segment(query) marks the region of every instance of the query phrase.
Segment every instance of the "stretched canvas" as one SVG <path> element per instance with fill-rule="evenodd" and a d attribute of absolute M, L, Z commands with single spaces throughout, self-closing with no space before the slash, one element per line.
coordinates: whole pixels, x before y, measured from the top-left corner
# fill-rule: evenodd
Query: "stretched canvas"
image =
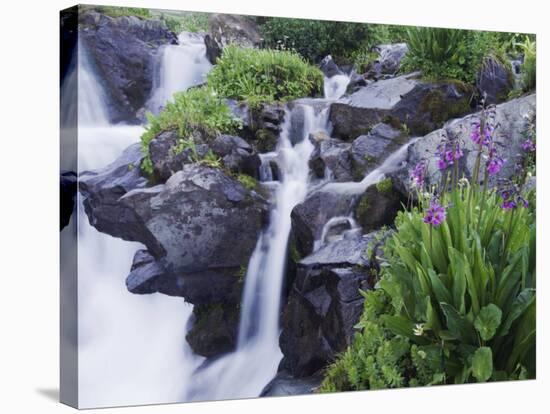
<path fill-rule="evenodd" d="M 529 379 L 535 379 L 536 127 L 536 36 L 532 34 L 494 32 L 86 5 L 66 9 L 60 14 L 61 177 L 61 402 L 80 408 L 216 400 Z"/>

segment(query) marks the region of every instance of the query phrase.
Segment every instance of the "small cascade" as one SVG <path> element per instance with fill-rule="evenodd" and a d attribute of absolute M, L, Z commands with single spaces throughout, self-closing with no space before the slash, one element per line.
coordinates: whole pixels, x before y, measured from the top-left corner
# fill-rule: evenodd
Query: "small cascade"
<path fill-rule="evenodd" d="M 325 99 L 330 100 L 336 100 L 342 97 L 346 92 L 347 87 L 350 81 L 350 76 L 345 74 L 338 74 L 329 78 L 325 77 L 324 80 L 324 95 Z"/>
<path fill-rule="evenodd" d="M 276 154 L 266 154 L 262 160 L 265 165 L 275 159 L 279 167 L 280 182 L 275 191 L 275 201 L 269 227 L 259 238 L 255 249 L 249 262 L 244 289 L 237 347 L 235 351 L 201 369 L 194 375 L 195 387 L 188 396 L 188 400 L 198 400 L 257 397 L 265 386 L 275 375 L 282 355 L 279 346 L 280 323 L 279 319 L 288 241 L 291 228 L 291 212 L 294 207 L 305 199 L 308 193 L 310 176 L 308 161 L 314 148 L 309 138 L 310 133 L 328 130 L 328 107 L 317 111 L 312 105 L 299 104 L 292 111 L 303 111 L 303 127 L 300 132 L 300 136 L 292 136 L 296 130 L 292 120 L 297 118 L 287 111 Z M 264 178 L 270 178 L 268 173 L 264 171 Z"/>
<path fill-rule="evenodd" d="M 417 140 L 413 139 L 402 146 L 388 157 L 380 166 L 368 174 L 359 182 L 335 182 L 329 183 L 322 187 L 323 191 L 337 192 L 343 194 L 361 194 L 370 186 L 379 182 L 384 179 L 386 175 L 399 169 L 406 160 L 408 147 Z"/>
<path fill-rule="evenodd" d="M 259 169 L 259 177 L 261 182 L 270 182 L 275 181 L 272 166 L 272 162 L 274 162 L 277 155 L 277 152 L 268 152 L 270 153 L 259 154 L 261 163 Z"/>
<path fill-rule="evenodd" d="M 347 232 L 355 230 L 359 227 L 355 220 L 350 216 L 337 216 L 332 218 L 323 226 L 322 233 L 320 239 L 316 240 L 314 243 L 313 251 L 316 251 L 329 241 L 333 241 L 342 238 Z"/>
<path fill-rule="evenodd" d="M 153 93 L 147 105 L 148 109 L 157 114 L 167 101 L 171 101 L 174 93 L 187 90 L 191 87 L 205 82 L 206 76 L 212 67 L 206 56 L 206 49 L 203 36 L 197 33 L 183 32 L 177 37 L 180 44 L 164 46 L 161 50 L 159 68 L 155 78 Z"/>
<path fill-rule="evenodd" d="M 135 252 L 144 246 L 112 237 L 98 231 L 91 226 L 84 210 L 82 197 L 78 193 L 77 212 L 72 215 L 70 223 L 61 233 L 62 246 L 75 245 L 74 234 L 78 233 L 78 300 L 78 395 L 80 408 L 180 402 L 191 374 L 202 359 L 193 354 L 185 339 L 188 323 L 193 308 L 182 299 L 159 294 L 137 295 L 128 293 L 125 283 Z M 95 75 L 84 48 L 79 46 L 78 65 L 74 64 L 72 73 L 68 74 L 62 86 L 62 93 L 75 94 L 72 101 L 66 95 L 62 101 L 69 106 L 62 108 L 61 125 L 67 130 L 78 109 L 78 129 L 64 138 L 73 140 L 78 132 L 77 156 L 79 172 L 101 168 L 113 161 L 130 145 L 137 142 L 144 130 L 142 126 L 114 125 L 109 123 L 106 95 Z M 76 97 L 78 85 L 78 103 L 74 105 Z"/>

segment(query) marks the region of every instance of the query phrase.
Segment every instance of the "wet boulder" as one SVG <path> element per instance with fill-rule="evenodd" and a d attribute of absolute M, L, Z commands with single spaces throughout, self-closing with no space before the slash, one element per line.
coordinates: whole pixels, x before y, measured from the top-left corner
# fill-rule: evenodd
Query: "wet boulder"
<path fill-rule="evenodd" d="M 125 16 L 114 18 L 93 11 L 89 11 L 80 15 L 79 26 L 79 38 L 95 69 L 96 74 L 100 78 L 111 103 L 110 114 L 113 122 L 128 121 L 136 121 L 137 111 L 143 107 L 150 95 L 153 84 L 155 57 L 159 47 L 166 44 L 177 44 L 177 37 L 159 20 L 143 20 L 133 16 Z"/>
<path fill-rule="evenodd" d="M 135 189 L 144 189 L 148 181 L 140 174 L 140 165 L 143 158 L 140 144 L 138 143 L 130 146 L 111 164 L 100 170 L 96 171 L 82 172 L 79 179 L 79 190 L 83 196 L 83 205 L 91 225 L 100 231 L 122 239 L 131 241 L 150 238 L 150 234 L 141 234 L 137 227 L 138 218 L 134 211 L 121 203 L 120 198 L 128 192 Z"/>
<path fill-rule="evenodd" d="M 215 64 L 218 58 L 222 54 L 223 48 L 231 44 L 235 44 L 241 47 L 258 47 L 263 41 L 254 17 L 242 15 L 222 14 L 211 14 L 209 18 L 209 32 L 205 37 L 205 43 L 207 51 L 207 56 L 211 63 Z"/>
<path fill-rule="evenodd" d="M 378 53 L 378 58 L 373 61 L 369 66 L 367 70 L 366 77 L 378 80 L 379 79 L 390 77 L 396 74 L 399 70 L 403 59 L 408 51 L 408 47 L 406 43 L 397 43 L 395 44 L 383 44 L 374 47 L 374 51 Z"/>
<path fill-rule="evenodd" d="M 353 168 L 350 148 L 351 144 L 332 138 L 317 140 L 313 140 L 315 147 L 311 155 L 309 163 L 311 169 L 318 178 L 325 178 L 327 172 L 335 181 L 340 182 L 352 181 L 354 179 L 352 170 Z"/>
<path fill-rule="evenodd" d="M 477 145 L 472 142 L 470 138 L 472 121 L 479 118 L 479 114 L 472 114 L 460 119 L 452 120 L 445 124 L 443 128 L 433 131 L 409 145 L 405 165 L 399 170 L 392 174 L 396 187 L 406 196 L 411 190 L 409 172 L 421 160 L 427 160 L 427 185 L 437 185 L 441 180 L 441 173 L 436 164 L 435 150 L 444 139 L 452 138 L 460 140 L 463 144 L 464 157 L 459 161 L 460 174 L 464 174 L 468 179 L 472 177 L 477 156 Z M 495 131 L 494 138 L 499 155 L 507 160 L 497 178 L 492 176 L 489 185 L 495 185 L 498 179 L 509 178 L 515 174 L 515 164 L 518 159 L 518 155 L 523 152 L 521 145 L 526 139 L 524 134 L 527 128 L 526 116 L 533 113 L 536 109 L 536 95 L 532 94 L 500 104 L 496 106 L 496 117 L 495 121 L 498 126 Z"/>
<path fill-rule="evenodd" d="M 369 172 L 373 170 L 394 151 L 408 139 L 405 133 L 385 123 L 378 123 L 365 135 L 358 136 L 352 143 L 350 149 L 352 161 L 353 175 L 356 180 L 360 180 Z"/>
<path fill-rule="evenodd" d="M 160 132 L 149 144 L 149 153 L 153 168 L 153 175 L 155 183 L 163 183 L 172 175 L 176 172 L 182 169 L 184 165 L 192 163 L 204 157 L 210 149 L 198 133 L 194 138 L 195 142 L 194 147 L 186 147 L 178 148 L 181 141 L 178 132 L 174 130 Z"/>
<path fill-rule="evenodd" d="M 392 226 L 396 216 L 406 203 L 406 200 L 394 185 L 391 177 L 388 177 L 375 184 L 369 186 L 363 194 L 358 199 L 354 209 L 354 214 L 357 222 L 362 228 L 364 233 L 378 229 L 384 226 Z"/>
<path fill-rule="evenodd" d="M 279 368 L 286 371 L 295 378 L 309 377 L 325 367 L 334 360 L 337 355 L 348 347 L 354 337 L 354 325 L 358 322 L 363 309 L 363 300 L 359 289 L 369 289 L 372 283 L 369 270 L 370 263 L 366 256 L 368 245 L 375 242 L 375 234 L 365 235 L 355 232 L 340 240 L 327 244 L 317 251 L 301 260 L 298 264 L 296 275 L 289 297 L 283 312 L 280 345 L 284 356 Z"/>
<path fill-rule="evenodd" d="M 261 162 L 259 155 L 253 147 L 243 139 L 237 136 L 225 135 L 220 135 L 210 143 L 210 147 L 213 153 L 221 158 L 224 166 L 233 172 L 247 174 L 258 179 L 258 172 Z"/>
<path fill-rule="evenodd" d="M 293 236 L 298 253 L 303 257 L 309 254 L 314 250 L 315 242 L 321 239 L 324 226 L 332 218 L 342 216 L 348 216 L 352 212 L 353 196 L 340 194 L 333 192 L 324 192 L 320 190 L 308 196 L 305 201 L 295 207 L 292 211 L 291 215 Z"/>
<path fill-rule="evenodd" d="M 368 133 L 373 126 L 383 121 L 392 123 L 398 126 L 405 125 L 407 129 L 414 134 L 420 134 L 429 132 L 439 127 L 447 120 L 464 114 L 470 111 L 470 100 L 473 92 L 471 87 L 457 81 L 429 82 L 418 79 L 418 74 L 414 73 L 371 83 L 356 92 L 333 103 L 330 109 L 330 120 L 333 126 L 333 136 L 348 141 Z"/>
<path fill-rule="evenodd" d="M 319 374 L 303 378 L 296 378 L 287 372 L 285 371 L 281 371 L 265 386 L 260 395 L 261 397 L 268 396 L 285 396 L 310 394 L 314 393 L 321 383 L 323 379 L 323 375 Z"/>
<path fill-rule="evenodd" d="M 485 99 L 485 104 L 497 104 L 505 101 L 508 97 L 508 95 L 514 86 L 514 77 L 511 69 L 511 65 L 507 62 L 505 63 L 492 56 L 490 56 L 485 58 L 478 72 L 476 80 L 476 85 L 480 93 Z"/>

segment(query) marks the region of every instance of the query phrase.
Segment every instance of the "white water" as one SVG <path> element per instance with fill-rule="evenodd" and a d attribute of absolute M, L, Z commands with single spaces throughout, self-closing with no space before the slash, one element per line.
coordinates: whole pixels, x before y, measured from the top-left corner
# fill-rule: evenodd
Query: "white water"
<path fill-rule="evenodd" d="M 342 232 L 341 236 L 348 231 L 357 229 L 359 227 L 355 220 L 350 216 L 336 216 L 328 220 L 323 227 L 321 237 L 317 240 L 315 240 L 314 244 L 313 251 L 317 251 L 321 247 L 328 241 L 327 238 L 330 230 L 337 226 L 348 224 L 350 228 Z"/>
<path fill-rule="evenodd" d="M 350 76 L 345 74 L 338 74 L 329 78 L 325 77 L 324 80 L 324 93 L 325 99 L 332 100 L 336 100 L 342 97 L 345 93 L 348 85 L 350 81 Z"/>
<path fill-rule="evenodd" d="M 184 91 L 191 87 L 205 82 L 206 76 L 212 67 L 206 56 L 206 47 L 202 36 L 194 33 L 183 32 L 178 37 L 179 45 L 172 45 L 164 46 L 161 50 L 161 56 L 152 96 L 147 106 L 153 113 L 157 113 L 164 106 L 166 102 L 172 100 L 174 92 Z"/>
<path fill-rule="evenodd" d="M 279 318 L 288 240 L 291 227 L 290 213 L 295 206 L 304 200 L 308 192 L 309 174 L 308 162 L 314 147 L 308 138 L 310 133 L 327 130 L 328 114 L 327 108 L 316 114 L 313 107 L 304 105 L 305 119 L 301 140 L 292 147 L 290 134 L 291 129 L 291 115 L 287 112 L 284 125 L 280 136 L 275 158 L 279 166 L 281 177 L 275 195 L 275 205 L 271 213 L 270 227 L 260 236 L 248 266 L 243 299 L 237 348 L 234 352 L 223 357 L 197 372 L 194 377 L 195 385 L 188 397 L 191 400 L 202 400 L 257 397 L 265 386 L 276 374 L 282 356 L 279 346 L 280 325 Z"/>
<path fill-rule="evenodd" d="M 182 299 L 159 294 L 147 295 L 133 295 L 126 290 L 125 283 L 135 251 L 144 247 L 137 243 L 127 242 L 99 232 L 90 225 L 78 194 L 77 212 L 71 219 L 72 230 L 62 232 L 61 237 L 67 246 L 71 243 L 70 236 L 77 225 L 78 233 L 78 377 L 79 403 L 80 408 L 175 402 L 184 400 L 184 391 L 190 380 L 190 375 L 202 359 L 193 355 L 185 339 L 188 321 L 193 308 Z M 116 159 L 125 148 L 138 141 L 143 130 L 141 126 L 109 125 L 105 95 L 90 66 L 81 46 L 77 78 L 75 73 L 68 76 L 62 88 L 63 92 L 70 93 L 78 78 L 78 168 L 79 172 L 102 168 Z"/>
<path fill-rule="evenodd" d="M 409 145 L 410 145 L 417 140 L 413 139 L 406 144 L 402 145 L 398 150 L 393 153 L 377 168 L 368 174 L 359 182 L 334 182 L 326 184 L 322 187 L 322 191 L 326 191 L 335 192 L 343 194 L 361 194 L 370 186 L 379 182 L 384 179 L 386 175 L 396 170 L 402 166 L 403 162 L 405 162 Z"/>

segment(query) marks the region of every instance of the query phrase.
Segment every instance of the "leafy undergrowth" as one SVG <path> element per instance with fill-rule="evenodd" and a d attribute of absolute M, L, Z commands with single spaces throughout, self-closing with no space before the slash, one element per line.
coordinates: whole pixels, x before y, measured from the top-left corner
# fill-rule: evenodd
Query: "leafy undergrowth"
<path fill-rule="evenodd" d="M 173 100 L 168 102 L 161 112 L 156 116 L 148 114 L 148 125 L 141 137 L 142 150 L 145 157 L 141 165 L 145 174 L 152 176 L 153 168 L 149 153 L 149 143 L 161 132 L 171 130 L 177 130 L 180 140 L 174 151 L 179 152 L 186 148 L 194 148 L 195 143 L 194 134 L 213 136 L 220 134 L 235 134 L 240 127 L 240 122 L 234 118 L 227 104 L 211 88 L 205 87 L 191 89 L 185 92 L 176 93 Z M 221 161 L 210 153 L 204 160 L 209 166 L 220 166 Z"/>
<path fill-rule="evenodd" d="M 284 102 L 302 97 L 313 96 L 321 93 L 323 86 L 323 73 L 317 68 L 309 64 L 298 54 L 290 51 L 244 48 L 232 45 L 224 48 L 222 55 L 208 76 L 208 85 L 224 97 L 245 101 L 252 107 L 261 103 L 279 101 Z"/>
<path fill-rule="evenodd" d="M 436 153 L 443 180 L 435 192 L 426 192 L 426 165 L 422 160 L 410 174 L 417 191 L 418 206 L 399 214 L 396 220 L 396 232 L 385 244 L 380 278 L 373 291 L 364 292 L 365 306 L 354 342 L 326 372 L 320 392 L 523 379 L 535 377 L 536 307 L 536 256 L 535 191 L 526 189 L 525 185 L 530 175 L 529 166 L 535 151 L 534 136 L 528 135 L 522 147 L 524 151 L 518 163 L 521 167 L 514 179 L 505 182 L 500 188 L 489 189 L 486 184 L 479 184 L 500 173 L 504 160 L 499 157 L 494 139 L 494 115 L 487 111 L 472 127 L 471 139 L 479 146 L 471 185 L 465 178 L 459 179 L 458 160 L 464 156 L 459 142 L 451 140 L 442 144 Z"/>

